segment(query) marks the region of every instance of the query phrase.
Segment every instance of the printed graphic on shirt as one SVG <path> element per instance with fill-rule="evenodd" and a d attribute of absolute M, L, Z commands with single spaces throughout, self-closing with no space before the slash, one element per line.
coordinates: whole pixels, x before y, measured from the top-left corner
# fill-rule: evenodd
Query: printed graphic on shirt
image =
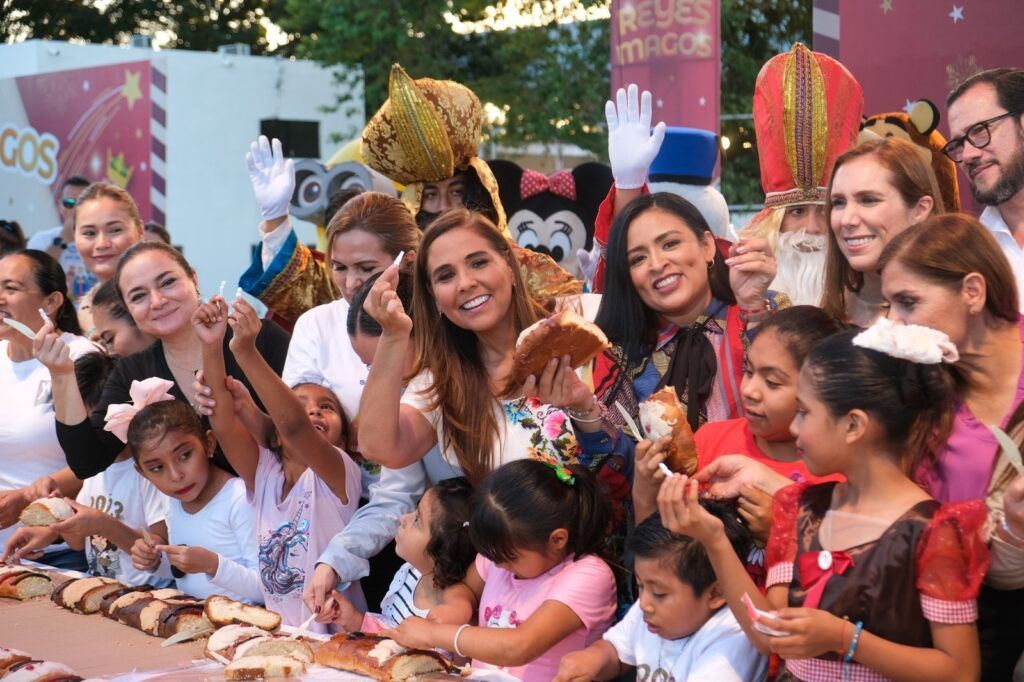
<path fill-rule="evenodd" d="M 308 549 L 309 535 L 309 518 L 300 518 L 309 507 L 308 502 L 301 505 L 293 518 L 278 525 L 265 540 L 261 541 L 259 549 L 259 567 L 262 584 L 267 594 L 284 595 L 296 590 L 301 590 L 304 584 L 305 571 L 301 568 L 290 566 L 290 559 L 299 555 L 300 547 L 303 555 Z"/>
<path fill-rule="evenodd" d="M 670 672 L 661 667 L 657 667 L 653 669 L 648 664 L 642 664 L 636 667 L 636 678 L 637 682 L 676 682 L 676 678 Z"/>
<path fill-rule="evenodd" d="M 88 538 L 90 551 L 88 555 L 88 572 L 92 575 L 100 577 L 117 578 L 120 571 L 120 561 L 118 548 L 104 536 L 95 535 Z"/>
<path fill-rule="evenodd" d="M 485 627 L 508 628 L 515 628 L 525 622 L 519 618 L 515 610 L 506 610 L 500 605 L 492 607 L 485 607 L 484 614 Z"/>
<path fill-rule="evenodd" d="M 521 399 L 502 401 L 506 419 L 509 425 L 524 430 L 528 436 L 531 458 L 551 458 L 564 463 L 575 463 L 579 450 L 575 435 L 571 428 L 565 412 L 553 406 L 542 403 L 535 397 Z"/>

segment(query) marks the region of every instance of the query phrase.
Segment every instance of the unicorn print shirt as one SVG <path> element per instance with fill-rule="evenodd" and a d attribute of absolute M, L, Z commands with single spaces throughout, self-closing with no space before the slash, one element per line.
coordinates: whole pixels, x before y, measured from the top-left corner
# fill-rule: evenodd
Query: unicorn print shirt
<path fill-rule="evenodd" d="M 262 591 L 268 608 L 281 614 L 283 623 L 296 627 L 311 614 L 301 600 L 306 580 L 312 577 L 318 558 L 334 536 L 343 530 L 358 508 L 361 489 L 360 467 L 346 454 L 339 450 L 345 471 L 347 503 L 343 503 L 326 483 L 309 468 L 302 474 L 286 498 L 280 499 L 285 477 L 280 459 L 271 451 L 261 447 L 255 479 L 255 487 L 248 499 L 254 507 L 256 539 L 258 544 L 258 568 Z M 366 605 L 360 586 L 356 583 L 343 592 L 358 610 L 365 611 Z M 310 631 L 324 633 L 328 630 L 324 624 L 312 623 Z"/>

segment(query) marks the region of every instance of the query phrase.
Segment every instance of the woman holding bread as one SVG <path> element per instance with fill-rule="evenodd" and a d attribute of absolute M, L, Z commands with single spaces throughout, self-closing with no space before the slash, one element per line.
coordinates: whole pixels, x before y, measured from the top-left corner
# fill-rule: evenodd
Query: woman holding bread
<path fill-rule="evenodd" d="M 528 293 L 507 238 L 486 217 L 461 209 L 446 212 L 426 229 L 417 257 L 412 308 L 417 324 L 413 333 L 411 321 L 394 291 L 398 268 L 390 266 L 373 287 L 364 307 L 380 323 L 383 329 L 360 405 L 361 415 L 373 415 L 375 427 L 359 434 L 363 455 L 388 467 L 402 467 L 419 460 L 437 443 L 446 461 L 475 483 L 504 462 L 529 457 L 563 464 L 576 462 L 581 453 L 577 436 L 600 432 L 605 414 L 590 391 L 564 359 L 553 358 L 539 377 L 531 375 L 521 383 L 513 380 L 516 342 L 522 331 L 550 313 Z M 415 345 L 414 377 L 402 394 L 404 358 L 411 343 Z M 602 453 L 584 443 L 583 453 L 589 456 Z"/>
<path fill-rule="evenodd" d="M 685 407 L 690 428 L 695 431 L 703 422 L 730 419 L 743 415 L 739 387 L 743 373 L 744 353 L 758 324 L 780 306 L 788 306 L 788 299 L 767 289 L 775 274 L 775 263 L 764 240 L 741 240 L 731 247 L 729 259 L 724 259 L 704 218 L 692 204 L 674 194 L 660 193 L 640 196 L 627 204 L 615 219 L 607 248 L 606 288 L 596 320 L 611 342 L 613 347 L 597 358 L 594 369 L 594 385 L 601 402 L 612 409 L 617 404 L 636 421 L 639 403 L 663 387 L 672 387 Z M 619 409 L 611 410 L 612 419 L 622 424 Z M 632 443 L 617 445 L 616 452 L 631 450 Z"/>

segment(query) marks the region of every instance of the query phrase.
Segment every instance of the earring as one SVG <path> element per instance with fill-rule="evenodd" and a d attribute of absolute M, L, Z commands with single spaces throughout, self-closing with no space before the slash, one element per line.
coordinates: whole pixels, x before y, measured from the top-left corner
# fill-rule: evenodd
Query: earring
<path fill-rule="evenodd" d="M 713 260 L 707 262 L 707 268 L 709 273 L 713 271 L 714 267 L 714 262 Z"/>

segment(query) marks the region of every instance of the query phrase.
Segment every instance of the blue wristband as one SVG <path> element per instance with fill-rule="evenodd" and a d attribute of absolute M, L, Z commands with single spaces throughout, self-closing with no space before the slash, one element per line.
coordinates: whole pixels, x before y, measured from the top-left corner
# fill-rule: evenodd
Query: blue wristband
<path fill-rule="evenodd" d="M 849 679 L 850 672 L 849 667 L 852 661 L 856 651 L 863 626 L 863 621 L 858 621 L 856 624 L 855 631 L 850 643 L 849 648 L 844 657 L 843 660 L 842 672 L 844 681 L 845 680 Z"/>

